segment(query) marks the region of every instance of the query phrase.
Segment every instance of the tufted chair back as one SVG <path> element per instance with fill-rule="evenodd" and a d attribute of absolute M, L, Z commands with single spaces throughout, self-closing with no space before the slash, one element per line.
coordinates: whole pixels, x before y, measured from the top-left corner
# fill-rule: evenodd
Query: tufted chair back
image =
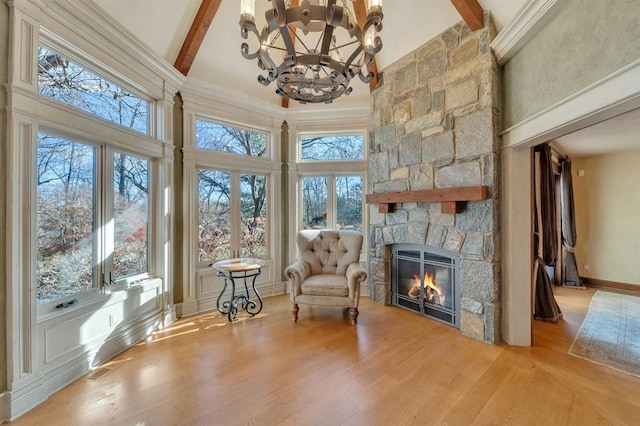
<path fill-rule="evenodd" d="M 342 231 L 325 229 L 327 230 L 306 230 L 300 231 L 297 235 L 297 243 L 299 254 L 299 258 L 307 262 L 311 266 L 311 275 L 322 274 L 327 274 L 346 275 L 347 267 L 351 264 L 359 261 L 363 238 L 362 234 L 354 231 Z"/>

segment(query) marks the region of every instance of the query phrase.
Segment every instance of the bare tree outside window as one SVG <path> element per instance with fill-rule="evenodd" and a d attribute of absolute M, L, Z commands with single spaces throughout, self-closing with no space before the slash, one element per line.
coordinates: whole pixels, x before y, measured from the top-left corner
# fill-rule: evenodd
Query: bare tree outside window
<path fill-rule="evenodd" d="M 196 146 L 197 148 L 217 151 L 249 156 L 264 158 L 267 156 L 267 135 L 259 132 L 244 130 L 204 120 L 196 120 Z"/>
<path fill-rule="evenodd" d="M 241 220 L 242 224 L 241 247 L 241 254 L 244 256 L 263 256 L 267 254 L 267 216 L 266 195 L 267 191 L 266 180 L 266 176 L 259 176 L 246 174 L 242 174 L 240 178 L 241 180 Z"/>
<path fill-rule="evenodd" d="M 108 121 L 144 134 L 149 134 L 148 114 L 149 102 L 134 95 L 128 91 L 66 58 L 47 47 L 41 45 L 38 50 L 38 89 L 40 94 L 94 115 Z"/>
<path fill-rule="evenodd" d="M 356 230 L 362 233 L 362 208 L 363 180 L 362 176 L 336 176 L 336 222 L 341 229 L 347 229 Z"/>
<path fill-rule="evenodd" d="M 198 258 L 200 262 L 211 261 L 230 257 L 231 253 L 230 206 L 230 196 L 231 190 L 229 173 L 210 170 L 198 170 L 198 191 L 199 203 Z"/>
<path fill-rule="evenodd" d="M 148 231 L 149 209 L 149 161 L 144 159 L 117 152 L 114 156 L 114 246 L 113 263 L 113 272 L 116 279 L 124 278 L 138 275 L 148 272 Z"/>
<path fill-rule="evenodd" d="M 303 194 L 302 198 L 303 208 L 303 225 L 305 229 L 323 229 L 327 227 L 327 178 L 323 176 L 321 177 L 305 177 L 302 181 L 302 188 Z"/>
<path fill-rule="evenodd" d="M 307 161 L 336 160 L 346 160 L 363 159 L 363 136 L 359 135 L 340 135 L 336 136 L 326 136 L 305 138 L 301 139 L 301 156 L 302 160 Z"/>
<path fill-rule="evenodd" d="M 95 204 L 96 158 L 96 151 L 94 147 L 51 136 L 39 134 L 36 154 L 37 176 L 37 249 L 36 270 L 37 284 L 36 295 L 38 304 L 44 302 L 92 288 L 95 282 L 93 271 L 95 252 L 93 233 L 95 226 L 94 208 Z"/>

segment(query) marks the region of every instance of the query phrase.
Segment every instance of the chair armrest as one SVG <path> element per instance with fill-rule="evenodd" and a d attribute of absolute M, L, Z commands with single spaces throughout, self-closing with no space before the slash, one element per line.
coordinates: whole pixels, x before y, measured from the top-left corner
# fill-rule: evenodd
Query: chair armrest
<path fill-rule="evenodd" d="M 367 279 L 367 274 L 363 267 L 358 263 L 353 263 L 348 266 L 346 273 L 347 283 L 349 290 L 349 298 L 353 299 L 357 299 L 359 297 L 360 289 L 360 283 Z"/>
<path fill-rule="evenodd" d="M 286 268 L 284 272 L 290 283 L 290 290 L 292 297 L 301 294 L 301 285 L 303 281 L 311 275 L 311 269 L 310 265 L 306 261 L 299 260 Z"/>

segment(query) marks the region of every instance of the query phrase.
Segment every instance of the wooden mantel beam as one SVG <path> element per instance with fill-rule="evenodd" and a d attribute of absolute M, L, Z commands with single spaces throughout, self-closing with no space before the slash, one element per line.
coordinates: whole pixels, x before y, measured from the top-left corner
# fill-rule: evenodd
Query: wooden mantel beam
<path fill-rule="evenodd" d="M 195 59 L 197 53 L 216 14 L 222 0 L 203 0 L 186 37 L 174 65 L 175 68 L 184 75 L 187 76 L 190 69 Z"/>
<path fill-rule="evenodd" d="M 482 7 L 478 4 L 477 0 L 451 0 L 452 3 L 468 26 L 469 26 L 472 31 L 476 31 L 484 27 L 483 11 Z"/>
<path fill-rule="evenodd" d="M 433 202 L 441 202 L 441 212 L 452 214 L 461 212 L 466 201 L 475 201 L 486 200 L 488 196 L 488 190 L 487 186 L 471 186 L 467 187 L 442 188 L 427 190 L 421 190 L 367 194 L 365 198 L 367 203 L 379 203 L 379 213 L 388 213 L 392 211 L 391 204 L 398 203 Z"/>
<path fill-rule="evenodd" d="M 364 0 L 356 0 L 352 2 L 358 25 L 362 31 L 367 19 L 367 9 Z M 370 90 L 372 90 L 377 86 L 378 82 L 378 70 L 376 61 L 374 59 L 373 63 L 368 66 L 368 71 L 373 73 L 373 77 L 369 83 L 370 87 Z"/>

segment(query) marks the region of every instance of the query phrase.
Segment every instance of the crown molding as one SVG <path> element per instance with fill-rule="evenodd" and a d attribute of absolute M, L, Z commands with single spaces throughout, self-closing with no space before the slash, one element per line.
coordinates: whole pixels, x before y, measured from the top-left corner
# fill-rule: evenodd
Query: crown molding
<path fill-rule="evenodd" d="M 368 123 L 370 114 L 368 103 L 363 104 L 340 106 L 333 104 L 306 104 L 302 107 L 284 108 L 274 103 L 226 88 L 197 80 L 188 78 L 182 88 L 183 109 L 231 122 L 268 128 L 280 127 L 283 121 L 287 121 L 290 125 L 309 130 L 338 130 L 342 128 L 352 129 L 366 127 Z"/>
<path fill-rule="evenodd" d="M 253 125 L 263 128 L 269 128 L 280 127 L 285 118 L 286 110 L 278 105 L 270 103 L 260 98 L 237 92 L 233 90 L 194 79 L 187 78 L 181 90 L 184 110 L 188 110 L 224 120 L 230 122 Z"/>
<path fill-rule="evenodd" d="M 509 25 L 501 30 L 491 44 L 493 50 L 497 60 L 501 66 L 505 63 L 512 57 L 542 28 L 552 19 L 556 16 L 561 9 L 567 4 L 569 0 L 531 0 L 523 6 Z"/>
<path fill-rule="evenodd" d="M 370 104 L 364 104 L 339 105 L 333 104 L 308 104 L 300 108 L 292 108 L 288 110 L 286 118 L 291 128 L 295 128 L 306 131 L 323 131 L 350 130 L 366 128 L 368 126 L 370 117 Z"/>

